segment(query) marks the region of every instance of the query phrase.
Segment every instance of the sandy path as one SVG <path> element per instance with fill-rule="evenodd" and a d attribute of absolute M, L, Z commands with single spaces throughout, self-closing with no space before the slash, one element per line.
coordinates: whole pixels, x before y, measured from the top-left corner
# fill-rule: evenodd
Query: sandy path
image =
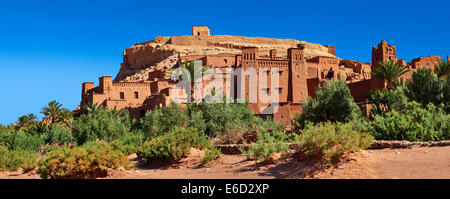
<path fill-rule="evenodd" d="M 383 179 L 387 178 L 392 179 L 434 179 L 441 178 L 450 179 L 450 146 L 445 147 L 416 147 L 409 149 L 397 149 L 367 150 L 351 155 L 351 160 L 341 165 L 336 169 L 331 169 L 325 172 L 320 173 L 315 177 L 322 178 L 366 178 Z"/>
<path fill-rule="evenodd" d="M 450 179 L 450 146 L 444 147 L 416 147 L 409 149 L 395 149 L 367 150 L 350 155 L 346 161 L 337 166 L 337 168 L 332 168 L 325 171 L 317 172 L 312 176 L 306 176 L 302 175 L 302 170 L 311 168 L 308 163 L 296 161 L 292 159 L 261 167 L 257 167 L 254 161 L 247 161 L 244 155 L 224 155 L 219 159 L 207 165 L 202 165 L 201 160 L 203 155 L 203 151 L 193 150 L 188 158 L 182 160 L 180 164 L 172 165 L 165 163 L 156 163 L 149 165 L 145 165 L 134 156 L 129 157 L 133 164 L 135 164 L 135 168 L 125 171 L 113 171 L 107 178 L 130 179 L 239 179 L 262 179 L 285 178 L 297 178 L 301 177 L 316 178 L 357 179 L 404 179 L 443 178 Z M 36 173 L 23 174 L 19 171 L 17 172 L 0 172 L 0 178 L 18 179 L 39 178 Z"/>

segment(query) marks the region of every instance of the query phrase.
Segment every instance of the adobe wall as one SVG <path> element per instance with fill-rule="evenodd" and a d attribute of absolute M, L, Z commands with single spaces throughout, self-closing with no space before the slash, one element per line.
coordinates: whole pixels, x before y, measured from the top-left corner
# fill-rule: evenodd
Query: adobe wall
<path fill-rule="evenodd" d="M 192 36 L 197 36 L 201 37 L 210 36 L 210 29 L 206 26 L 193 26 L 192 29 Z"/>
<path fill-rule="evenodd" d="M 321 82 L 319 78 L 313 78 L 311 79 L 307 79 L 307 81 L 308 93 L 309 97 L 314 98 L 316 97 L 316 88 L 321 85 Z"/>
<path fill-rule="evenodd" d="M 125 69 L 135 69 L 143 67 L 147 67 L 152 66 L 162 61 L 171 56 L 175 55 L 175 51 L 173 50 L 169 50 L 157 48 L 156 48 L 152 46 L 149 45 L 145 46 L 138 46 L 134 48 L 129 48 L 124 51 L 123 60 L 123 66 L 121 66 Z"/>
<path fill-rule="evenodd" d="M 441 57 L 439 56 L 430 56 L 426 57 L 422 57 L 414 58 L 411 62 L 407 63 L 413 68 L 411 69 L 423 68 L 434 69 L 435 64 L 439 63 L 441 61 Z"/>
<path fill-rule="evenodd" d="M 355 101 L 356 102 L 363 102 L 367 100 L 368 98 L 368 92 L 371 88 L 370 83 L 371 80 L 365 80 L 361 81 L 348 84 L 346 85 L 348 86 Z"/>

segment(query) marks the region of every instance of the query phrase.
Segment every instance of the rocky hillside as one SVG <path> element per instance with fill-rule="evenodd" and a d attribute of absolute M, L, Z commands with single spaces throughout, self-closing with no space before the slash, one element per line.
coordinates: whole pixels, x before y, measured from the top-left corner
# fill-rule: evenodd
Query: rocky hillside
<path fill-rule="evenodd" d="M 155 40 L 147 42 L 135 44 L 124 51 L 123 62 L 120 71 L 116 76 L 115 81 L 133 81 L 146 79 L 150 71 L 157 69 L 173 67 L 176 63 L 179 56 L 207 55 L 214 54 L 226 53 L 241 54 L 241 47 L 258 47 L 261 55 L 269 55 L 269 50 L 273 49 L 277 49 L 278 56 L 285 57 L 288 48 L 297 47 L 300 43 L 305 46 L 305 57 L 325 56 L 335 57 L 328 48 L 319 44 L 312 44 L 304 41 L 300 41 L 292 39 L 277 39 L 257 37 L 230 36 L 222 35 L 217 35 L 215 36 L 200 37 L 194 36 L 186 36 L 166 37 L 158 36 Z"/>

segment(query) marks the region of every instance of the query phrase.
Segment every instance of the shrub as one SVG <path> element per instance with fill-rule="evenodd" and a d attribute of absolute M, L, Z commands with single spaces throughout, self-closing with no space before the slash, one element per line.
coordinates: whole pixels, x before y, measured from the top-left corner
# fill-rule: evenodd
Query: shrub
<path fill-rule="evenodd" d="M 4 126 L 0 124 L 0 136 L 4 133 L 5 133 L 13 129 L 12 127 L 8 126 Z"/>
<path fill-rule="evenodd" d="M 163 135 L 156 137 L 152 140 L 148 140 L 139 148 L 137 153 L 145 162 L 149 163 L 154 160 L 169 161 L 178 161 L 184 157 L 188 156 L 191 148 L 204 149 L 202 148 L 212 149 L 212 146 L 205 136 L 203 132 L 196 130 L 198 129 L 189 128 L 175 127 L 167 133 Z"/>
<path fill-rule="evenodd" d="M 211 137 L 226 133 L 231 129 L 238 126 L 248 126 L 253 123 L 254 119 L 253 112 L 248 108 L 248 104 L 238 103 L 202 103 L 198 104 L 191 104 L 188 108 L 190 112 L 191 116 L 191 120 L 198 118 L 202 118 L 206 126 L 205 129 L 205 134 Z M 202 117 L 195 115 L 197 114 L 202 114 Z"/>
<path fill-rule="evenodd" d="M 76 141 L 69 129 L 62 127 L 58 125 L 52 125 L 45 133 L 43 137 L 44 137 L 44 139 L 47 144 L 52 144 L 67 145 L 71 144 L 76 143 Z"/>
<path fill-rule="evenodd" d="M 338 123 L 326 123 L 322 123 L 315 125 L 309 125 L 305 128 L 300 136 L 300 141 L 302 144 L 297 150 L 308 157 L 313 157 L 318 158 L 319 161 L 324 161 L 325 165 L 329 165 L 333 161 L 339 160 L 345 153 L 357 151 L 368 148 L 372 143 L 373 137 L 366 133 L 361 133 L 357 131 L 353 130 L 353 125 L 351 122 L 346 124 Z"/>
<path fill-rule="evenodd" d="M 211 149 L 205 153 L 205 155 L 203 159 L 202 160 L 202 164 L 205 164 L 214 160 L 215 160 L 220 157 L 221 153 L 222 154 L 220 150 L 216 148 L 213 148 Z"/>
<path fill-rule="evenodd" d="M 265 119 L 258 117 L 254 117 L 253 121 L 250 125 L 251 129 L 255 129 L 261 132 L 269 132 L 284 131 L 285 127 L 284 124 L 275 122 L 273 119 Z"/>
<path fill-rule="evenodd" d="M 194 128 L 198 129 L 200 131 L 205 132 L 207 129 L 207 125 L 205 120 L 203 117 L 203 113 L 201 110 L 197 110 L 197 111 L 194 112 L 194 111 L 190 113 L 190 117 L 188 122 L 188 126 Z"/>
<path fill-rule="evenodd" d="M 295 134 L 296 133 L 291 133 L 287 134 L 282 131 L 277 131 L 270 133 L 270 136 L 274 138 L 276 140 L 286 143 L 294 143 L 299 141 L 299 135 Z"/>
<path fill-rule="evenodd" d="M 121 139 L 120 140 L 116 140 L 110 143 L 113 148 L 120 151 L 126 155 L 130 155 L 137 152 L 138 147 L 140 147 L 144 142 L 144 135 L 141 133 L 129 133 L 126 135 Z"/>
<path fill-rule="evenodd" d="M 325 82 L 323 86 L 316 87 L 316 99 L 309 98 L 302 103 L 303 114 L 296 116 L 293 121 L 294 126 L 296 130 L 304 128 L 308 122 L 316 123 L 328 121 L 335 122 L 349 122 L 362 117 L 361 111 L 354 101 L 349 89 L 345 83 L 345 81 L 340 81 L 332 80 L 328 82 Z"/>
<path fill-rule="evenodd" d="M 47 157 L 39 162 L 39 167 L 38 172 L 43 179 L 52 178 L 86 178 L 105 177 L 108 173 L 108 169 L 117 169 L 121 167 L 125 168 L 129 168 L 129 162 L 124 154 L 113 149 L 109 144 L 102 142 L 89 142 L 84 145 L 72 148 L 64 147 L 63 148 L 51 151 L 47 155 Z"/>
<path fill-rule="evenodd" d="M 170 106 L 165 107 L 156 109 L 152 111 L 147 112 L 141 120 L 142 129 L 147 139 L 148 139 L 162 135 L 167 132 L 171 129 L 177 126 L 184 126 L 187 121 L 188 121 L 188 117 L 186 111 L 181 109 L 179 105 L 173 102 L 172 102 Z"/>
<path fill-rule="evenodd" d="M 20 168 L 22 168 L 25 172 L 33 170 L 37 165 L 38 154 L 36 152 L 28 151 L 20 150 L 22 149 L 10 151 L 7 147 L 1 146 L 0 147 L 0 171 L 15 171 Z"/>
<path fill-rule="evenodd" d="M 0 145 L 6 146 L 9 150 L 16 150 L 20 149 L 24 150 L 37 151 L 39 147 L 43 144 L 44 144 L 44 140 L 42 136 L 41 135 L 33 134 L 29 134 L 24 132 L 20 130 L 11 130 L 7 132 L 0 135 Z"/>
<path fill-rule="evenodd" d="M 404 108 L 406 103 L 407 103 L 407 99 L 404 93 L 404 91 L 403 87 L 399 86 L 398 86 L 396 90 L 389 90 L 391 89 L 383 90 L 370 90 L 368 94 L 373 106 L 371 110 L 371 115 L 380 114 L 394 110 L 400 110 Z"/>
<path fill-rule="evenodd" d="M 450 114 L 450 76 L 446 78 L 445 84 L 443 90 L 443 102 L 445 106 L 445 109 L 448 114 Z"/>
<path fill-rule="evenodd" d="M 378 115 L 374 117 L 373 121 L 371 121 L 367 129 L 376 139 L 385 140 L 398 140 L 421 141 L 433 141 L 450 139 L 450 115 L 446 114 L 443 109 L 443 105 L 437 106 L 430 104 L 425 108 L 422 108 L 420 104 L 416 102 L 411 102 L 407 104 L 405 109 L 400 111 L 393 111 L 382 116 Z"/>
<path fill-rule="evenodd" d="M 86 115 L 81 115 L 80 117 L 73 121 L 72 128 L 72 136 L 76 139 L 78 144 L 81 145 L 85 143 L 85 142 L 98 140 L 111 141 L 122 138 L 126 133 L 130 132 L 131 128 L 131 121 L 127 112 L 123 113 L 123 115 L 117 114 L 117 111 L 105 109 L 100 108 L 100 109 L 91 112 Z"/>
<path fill-rule="evenodd" d="M 412 101 L 420 102 L 424 107 L 431 103 L 435 105 L 439 105 L 446 102 L 443 101 L 444 94 L 445 80 L 437 77 L 437 75 L 433 73 L 431 69 L 420 68 L 413 72 L 411 80 L 406 82 L 406 86 L 405 93 L 408 98 Z"/>
<path fill-rule="evenodd" d="M 231 128 L 228 132 L 217 136 L 215 140 L 215 144 L 238 144 L 242 143 L 244 134 L 248 133 L 250 131 L 249 127 L 245 127 L 237 126 L 238 127 Z"/>
<path fill-rule="evenodd" d="M 245 142 L 243 147 L 240 147 L 240 151 L 249 159 L 267 163 L 271 160 L 271 156 L 275 153 L 286 153 L 289 149 L 288 144 L 287 146 L 286 141 L 292 141 L 286 137 L 288 136 L 281 135 L 280 133 L 284 134 L 283 132 L 275 133 L 271 135 L 271 134 L 263 132 L 262 134 L 257 134 L 257 142 L 253 144 L 249 144 Z"/>

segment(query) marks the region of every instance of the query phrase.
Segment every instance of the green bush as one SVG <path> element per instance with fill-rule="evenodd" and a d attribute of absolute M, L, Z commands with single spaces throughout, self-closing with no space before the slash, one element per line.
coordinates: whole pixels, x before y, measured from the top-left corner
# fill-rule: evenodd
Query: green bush
<path fill-rule="evenodd" d="M 14 150 L 10 151 L 7 147 L 1 146 L 0 147 L 0 171 L 15 171 L 20 168 L 22 168 L 25 172 L 33 170 L 37 165 L 38 154 L 36 152 L 30 151 L 25 151 L 20 149 L 18 150 Z"/>
<path fill-rule="evenodd" d="M 450 139 L 450 115 L 445 113 L 443 109 L 443 105 L 437 106 L 430 104 L 424 109 L 418 102 L 409 102 L 404 110 L 396 111 L 395 110 L 382 116 L 377 114 L 367 127 L 367 131 L 371 133 L 377 140 L 398 140 L 421 141 L 433 141 Z"/>
<path fill-rule="evenodd" d="M 254 117 L 253 121 L 250 125 L 251 130 L 252 129 L 255 129 L 261 132 L 271 132 L 284 131 L 285 127 L 284 124 L 276 122 L 272 119 L 265 119 L 258 117 Z"/>
<path fill-rule="evenodd" d="M 353 125 L 351 122 L 346 124 L 338 123 L 326 123 L 322 123 L 315 125 L 309 125 L 305 128 L 300 136 L 300 141 L 302 144 L 297 150 L 307 157 L 311 157 L 316 158 L 320 161 L 324 161 L 325 165 L 329 165 L 334 161 L 338 161 L 345 153 L 362 150 L 368 148 L 372 143 L 373 137 L 366 133 L 363 133 L 353 130 Z"/>
<path fill-rule="evenodd" d="M 445 107 L 446 112 L 449 114 L 450 114 L 450 77 L 449 75 L 446 79 L 445 84 L 443 90 L 443 103 Z"/>
<path fill-rule="evenodd" d="M 175 127 L 165 134 L 157 137 L 151 140 L 147 140 L 138 150 L 137 155 L 142 158 L 145 162 L 149 163 L 155 160 L 168 161 L 178 161 L 184 157 L 188 156 L 191 148 L 204 149 L 212 149 L 212 146 L 205 136 L 203 132 L 196 130 L 198 129 L 189 128 Z"/>
<path fill-rule="evenodd" d="M 126 135 L 121 139 L 120 140 L 116 140 L 110 143 L 113 148 L 120 151 L 126 155 L 130 155 L 137 152 L 138 147 L 140 147 L 144 142 L 144 135 L 141 133 L 129 133 Z"/>
<path fill-rule="evenodd" d="M 404 93 L 404 91 L 403 87 L 399 86 L 398 86 L 396 90 L 389 90 L 391 89 L 384 90 L 370 90 L 368 94 L 373 106 L 371 110 L 371 115 L 380 114 L 394 110 L 400 110 L 404 108 L 408 100 Z"/>
<path fill-rule="evenodd" d="M 76 139 L 78 144 L 81 145 L 89 141 L 94 141 L 98 140 L 111 141 L 122 138 L 125 134 L 131 131 L 131 120 L 129 117 L 128 111 L 122 114 L 124 115 L 118 114 L 118 111 L 100 108 L 100 109 L 91 112 L 86 115 L 81 115 L 80 117 L 73 121 L 72 130 L 72 136 Z"/>
<path fill-rule="evenodd" d="M 37 134 L 32 134 L 26 133 L 20 130 L 11 130 L 7 132 L 0 135 L 0 145 L 6 146 L 9 150 L 16 150 L 20 149 L 25 150 L 36 151 L 38 150 L 40 146 L 44 144 L 44 140 L 42 136 Z"/>
<path fill-rule="evenodd" d="M 238 126 L 248 126 L 252 124 L 254 120 L 254 116 L 252 111 L 248 108 L 248 104 L 242 103 L 201 103 L 199 104 L 190 104 L 188 108 L 191 116 L 191 123 L 196 125 L 194 126 L 200 126 L 201 130 L 205 129 L 205 134 L 211 137 L 215 137 L 218 135 L 226 133 L 230 130 Z M 203 122 L 206 125 L 203 128 Z M 198 116 L 201 114 L 203 116 Z"/>
<path fill-rule="evenodd" d="M 289 147 L 285 142 L 290 142 L 299 139 L 294 139 L 289 135 L 283 135 L 282 136 L 283 132 L 275 132 L 271 134 L 263 132 L 262 134 L 257 134 L 257 142 L 253 144 L 249 144 L 244 141 L 244 146 L 239 148 L 242 153 L 249 159 L 253 160 L 257 160 L 259 162 L 268 162 L 271 160 L 271 156 L 275 153 L 281 153 L 285 154 L 289 149 Z"/>
<path fill-rule="evenodd" d="M 293 120 L 293 124 L 296 130 L 305 128 L 306 124 L 309 122 L 316 124 L 317 123 L 329 121 L 332 122 L 347 122 L 355 120 L 363 116 L 359 108 L 354 101 L 350 91 L 345 82 L 346 81 L 340 81 L 332 80 L 328 82 L 325 82 L 323 86 L 316 87 L 316 98 L 313 99 L 310 97 L 302 103 L 303 114 L 296 116 Z"/>
<path fill-rule="evenodd" d="M 113 149 L 113 147 L 106 143 L 102 142 L 87 142 L 85 145 L 72 148 L 64 147 L 49 152 L 46 158 L 41 160 L 39 163 L 39 167 L 38 172 L 43 179 L 52 178 L 87 178 L 106 177 L 108 173 L 108 169 L 129 168 L 129 162 L 126 156 L 119 151 Z"/>
<path fill-rule="evenodd" d="M 67 145 L 76 143 L 76 141 L 69 129 L 62 127 L 58 125 L 52 125 L 44 134 L 44 139 L 47 144 L 52 144 Z"/>
<path fill-rule="evenodd" d="M 198 129 L 200 131 L 205 132 L 207 129 L 207 125 L 205 120 L 203 117 L 203 112 L 200 110 L 196 110 L 198 111 L 192 111 L 189 118 L 188 125 L 190 127 Z"/>
<path fill-rule="evenodd" d="M 202 159 L 202 163 L 205 164 L 214 160 L 215 160 L 220 157 L 221 153 L 222 154 L 220 150 L 216 148 L 212 148 L 212 149 L 206 152 L 204 158 Z"/>
<path fill-rule="evenodd" d="M 406 86 L 405 93 L 407 97 L 408 97 L 410 101 L 415 101 L 421 103 L 423 107 L 427 106 L 429 103 L 433 103 L 433 104 L 438 106 L 442 103 L 447 104 L 443 101 L 444 99 L 444 94 L 445 80 L 437 77 L 437 75 L 433 73 L 431 69 L 419 68 L 418 70 L 413 72 L 411 80 L 406 82 Z"/>
<path fill-rule="evenodd" d="M 9 126 L 4 126 L 0 124 L 0 136 L 5 133 L 12 130 L 13 128 Z"/>
<path fill-rule="evenodd" d="M 188 117 L 186 111 L 181 109 L 179 105 L 173 102 L 172 102 L 170 106 L 155 109 L 146 113 L 144 118 L 141 119 L 142 129 L 147 139 L 150 139 L 162 135 L 167 132 L 171 129 L 177 126 L 184 126 L 188 120 Z"/>

